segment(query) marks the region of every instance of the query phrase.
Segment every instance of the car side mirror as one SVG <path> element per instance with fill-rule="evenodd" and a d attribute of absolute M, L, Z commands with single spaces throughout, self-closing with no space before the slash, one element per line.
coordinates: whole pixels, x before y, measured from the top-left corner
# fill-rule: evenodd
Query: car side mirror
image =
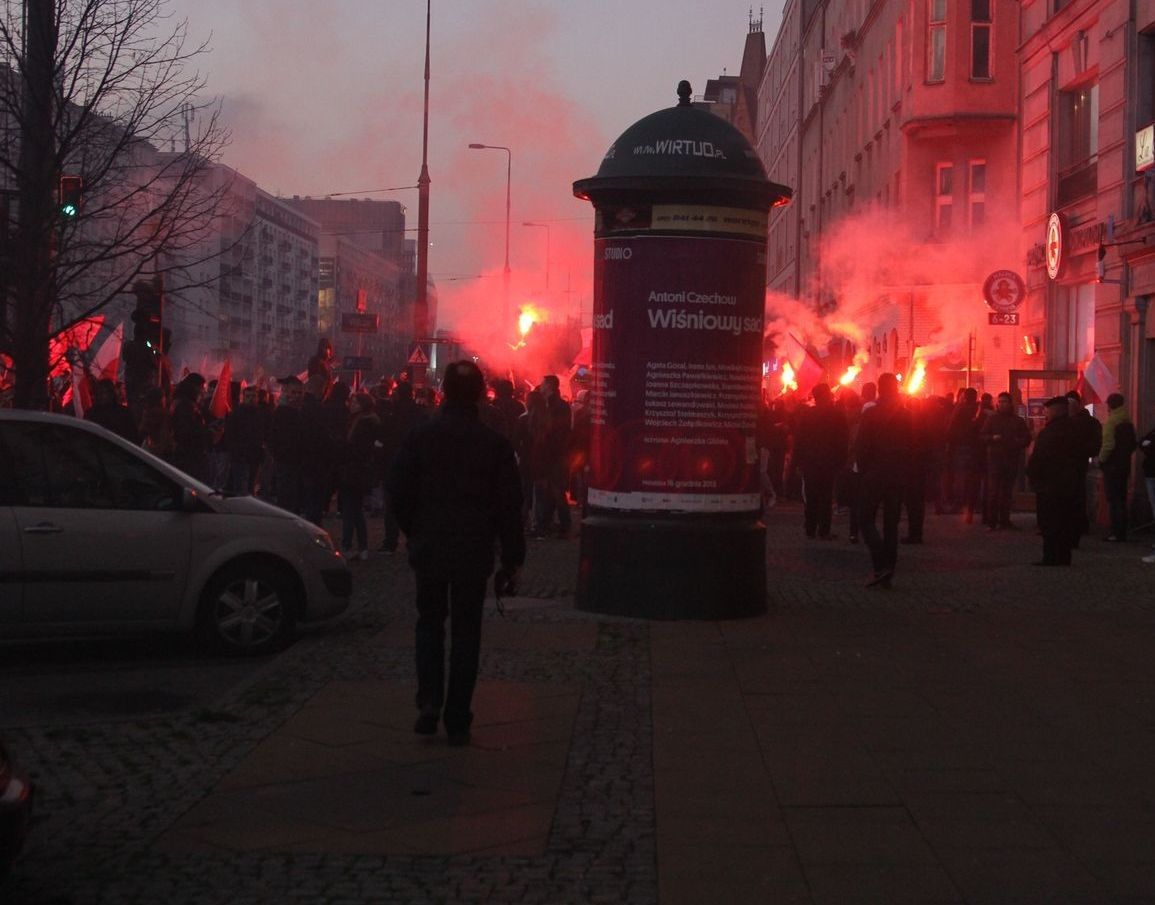
<path fill-rule="evenodd" d="M 199 511 L 201 507 L 199 496 L 196 490 L 188 487 L 182 487 L 180 490 L 179 507 L 180 511 L 189 513 Z"/>

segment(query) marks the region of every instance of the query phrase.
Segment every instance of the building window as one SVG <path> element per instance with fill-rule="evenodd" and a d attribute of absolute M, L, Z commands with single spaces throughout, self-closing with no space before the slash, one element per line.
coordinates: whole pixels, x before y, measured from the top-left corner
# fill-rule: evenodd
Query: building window
<path fill-rule="evenodd" d="M 971 0 L 971 79 L 986 80 L 991 78 L 991 35 L 992 31 L 991 0 Z"/>
<path fill-rule="evenodd" d="M 947 0 L 928 0 L 929 5 L 928 14 L 928 39 L 927 82 L 942 82 L 945 78 L 946 28 Z"/>
<path fill-rule="evenodd" d="M 1081 284 L 1061 287 L 1057 295 L 1054 320 L 1055 338 L 1058 345 L 1055 366 L 1060 367 L 1077 368 L 1089 361 L 1095 351 L 1095 301 L 1094 284 Z"/>
<path fill-rule="evenodd" d="M 1058 151 L 1057 201 L 1060 207 L 1094 192 L 1097 188 L 1098 114 L 1098 85 L 1091 85 L 1060 93 L 1058 107 L 1058 133 L 1055 145 Z"/>
<path fill-rule="evenodd" d="M 969 165 L 968 203 L 970 226 L 972 230 L 981 227 L 985 221 L 985 192 L 986 162 L 982 160 L 970 160 Z"/>
<path fill-rule="evenodd" d="M 947 163 L 940 163 L 936 165 L 935 188 L 935 231 L 944 233 L 950 231 L 952 223 L 953 197 L 953 164 Z"/>

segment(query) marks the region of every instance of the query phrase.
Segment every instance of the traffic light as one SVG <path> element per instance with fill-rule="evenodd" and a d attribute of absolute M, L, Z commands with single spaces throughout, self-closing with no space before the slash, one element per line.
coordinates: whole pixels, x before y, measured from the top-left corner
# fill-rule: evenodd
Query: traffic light
<path fill-rule="evenodd" d="M 59 189 L 58 196 L 59 210 L 62 216 L 69 219 L 74 219 L 79 215 L 83 191 L 83 177 L 74 175 L 61 175 L 59 182 Z"/>

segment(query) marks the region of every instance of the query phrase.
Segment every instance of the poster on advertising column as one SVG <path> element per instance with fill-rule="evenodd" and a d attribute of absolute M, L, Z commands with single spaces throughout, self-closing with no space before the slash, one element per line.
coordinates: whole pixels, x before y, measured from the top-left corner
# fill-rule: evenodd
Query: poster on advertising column
<path fill-rule="evenodd" d="M 595 240 L 595 309 L 594 316 L 590 506 L 612 510 L 706 513 L 747 513 L 760 509 L 756 424 L 759 410 L 764 309 L 765 243 L 744 238 L 645 235 Z"/>

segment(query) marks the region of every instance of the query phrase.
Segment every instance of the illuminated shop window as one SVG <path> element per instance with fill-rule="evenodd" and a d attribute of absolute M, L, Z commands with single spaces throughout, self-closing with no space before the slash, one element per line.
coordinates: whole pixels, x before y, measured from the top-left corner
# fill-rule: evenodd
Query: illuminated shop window
<path fill-rule="evenodd" d="M 991 0 L 971 0 L 971 57 L 970 78 L 978 80 L 987 80 L 991 78 L 991 37 L 992 31 Z"/>
<path fill-rule="evenodd" d="M 971 230 L 981 227 L 985 221 L 985 196 L 986 162 L 982 160 L 970 160 L 969 167 L 968 206 Z"/>
<path fill-rule="evenodd" d="M 936 165 L 935 184 L 935 232 L 945 233 L 950 231 L 952 223 L 953 199 L 953 164 L 947 163 L 940 163 Z"/>
<path fill-rule="evenodd" d="M 945 78 L 946 28 L 947 0 L 928 0 L 928 39 L 927 82 L 942 82 Z"/>

